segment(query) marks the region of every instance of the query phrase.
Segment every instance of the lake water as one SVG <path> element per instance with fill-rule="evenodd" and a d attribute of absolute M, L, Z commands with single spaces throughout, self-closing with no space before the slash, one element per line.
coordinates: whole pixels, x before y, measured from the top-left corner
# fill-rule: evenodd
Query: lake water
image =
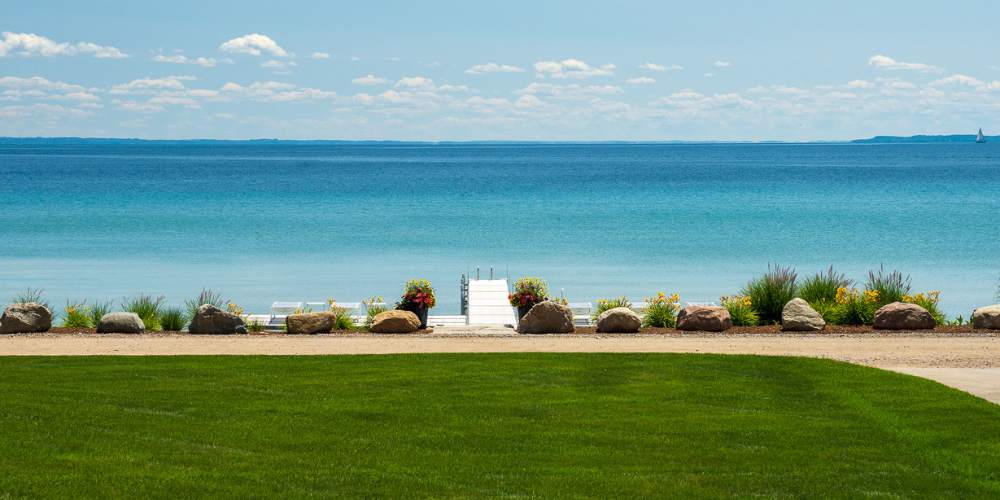
<path fill-rule="evenodd" d="M 660 290 L 680 293 L 683 301 L 704 301 L 737 292 L 745 281 L 774 263 L 796 266 L 801 277 L 831 265 L 862 282 L 868 269 L 882 264 L 912 274 L 915 290 L 941 289 L 944 310 L 968 317 L 971 308 L 992 302 L 1000 271 L 1000 144 L 826 145 L 713 144 L 709 145 L 502 144 L 494 145 L 140 143 L 136 144 L 34 144 L 0 144 L 0 302 L 26 287 L 43 288 L 48 300 L 61 308 L 66 299 L 113 300 L 139 292 L 164 295 L 177 305 L 207 286 L 257 312 L 265 312 L 273 300 L 356 301 L 373 294 L 395 300 L 407 278 L 428 277 L 438 288 L 439 314 L 458 313 L 460 275 L 480 268 L 482 276 L 541 276 L 575 302 L 625 294 L 636 300 Z"/>

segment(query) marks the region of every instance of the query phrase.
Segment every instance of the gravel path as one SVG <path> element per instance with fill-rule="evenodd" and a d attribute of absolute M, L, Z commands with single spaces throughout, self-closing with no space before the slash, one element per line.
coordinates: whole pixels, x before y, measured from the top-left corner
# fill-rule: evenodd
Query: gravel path
<path fill-rule="evenodd" d="M 372 335 L 366 334 L 299 336 L 274 335 L 224 336 L 202 336 L 167 334 L 125 335 L 49 334 L 0 336 L 0 355 L 236 355 L 259 354 L 284 355 L 426 353 L 496 352 L 670 352 L 804 356 L 833 359 L 898 371 L 933 379 L 1000 403 L 1000 336 L 992 334 L 934 335 L 914 333 L 843 335 L 730 335 L 708 334 L 660 335 L 554 335 L 522 336 L 502 328 L 438 328 L 434 333 L 418 335 Z"/>

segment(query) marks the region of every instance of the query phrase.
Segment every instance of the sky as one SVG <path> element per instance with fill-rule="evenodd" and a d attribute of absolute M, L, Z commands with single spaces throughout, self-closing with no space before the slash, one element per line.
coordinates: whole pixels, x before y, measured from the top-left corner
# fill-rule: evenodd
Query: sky
<path fill-rule="evenodd" d="M 266 1 L 72 2 L 3 0 L 0 11 L 0 136 L 144 137 L 149 138 L 409 140 L 838 140 L 887 135 L 1000 133 L 1000 60 L 997 10 L 989 1 L 838 1 L 652 2 L 524 1 L 487 2 L 399 1 L 329 2 Z"/>

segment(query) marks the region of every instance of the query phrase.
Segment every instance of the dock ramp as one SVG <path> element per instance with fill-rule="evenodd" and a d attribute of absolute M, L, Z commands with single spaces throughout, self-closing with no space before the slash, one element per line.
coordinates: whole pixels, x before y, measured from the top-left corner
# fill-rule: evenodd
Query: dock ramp
<path fill-rule="evenodd" d="M 513 310 L 508 301 L 508 284 L 506 279 L 476 280 L 469 279 L 467 283 L 467 316 L 469 325 L 515 325 L 515 318 Z"/>

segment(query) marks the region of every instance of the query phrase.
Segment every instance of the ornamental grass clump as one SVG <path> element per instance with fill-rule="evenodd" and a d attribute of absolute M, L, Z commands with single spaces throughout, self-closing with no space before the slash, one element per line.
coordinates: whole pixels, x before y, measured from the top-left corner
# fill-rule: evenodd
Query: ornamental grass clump
<path fill-rule="evenodd" d="M 177 332 L 182 331 L 187 324 L 188 320 L 184 309 L 176 307 L 163 309 L 160 313 L 159 318 L 160 324 L 163 330 Z"/>
<path fill-rule="evenodd" d="M 357 327 L 356 326 L 353 318 L 350 314 L 348 309 L 338 306 L 334 298 L 328 298 L 329 311 L 334 317 L 334 330 L 351 330 Z"/>
<path fill-rule="evenodd" d="M 62 326 L 66 328 L 93 328 L 96 324 L 91 315 L 90 307 L 87 306 L 86 301 L 73 302 L 67 301 L 67 305 L 64 309 L 64 314 Z"/>
<path fill-rule="evenodd" d="M 869 271 L 865 291 L 878 291 L 878 302 L 879 306 L 885 305 L 894 302 L 899 302 L 903 301 L 903 297 L 909 294 L 911 290 L 911 279 L 909 275 L 903 275 L 900 271 L 896 270 L 886 274 L 883 264 L 877 272 L 873 271 Z"/>
<path fill-rule="evenodd" d="M 101 303 L 95 304 L 89 307 L 89 313 L 93 327 L 96 327 L 104 316 L 112 311 L 112 302 Z"/>
<path fill-rule="evenodd" d="M 672 328 L 676 326 L 676 320 L 680 307 L 679 295 L 676 293 L 668 296 L 664 292 L 660 292 L 655 296 L 645 298 L 645 314 L 642 321 L 643 327 L 660 328 Z"/>
<path fill-rule="evenodd" d="M 383 312 L 387 311 L 388 308 L 384 302 L 384 298 L 381 296 L 372 296 L 362 301 L 366 311 L 366 316 L 364 324 L 364 328 L 370 328 L 372 324 L 374 317 Z"/>
<path fill-rule="evenodd" d="M 196 298 L 185 301 L 185 307 L 188 318 L 193 318 L 197 313 L 200 306 L 207 304 L 215 307 L 221 310 L 225 310 L 226 306 L 229 301 L 223 299 L 221 295 L 212 291 L 212 290 L 203 288 L 202 290 Z"/>
<path fill-rule="evenodd" d="M 548 300 L 549 291 L 547 282 L 541 278 L 535 277 L 526 277 L 517 280 L 514 284 L 514 291 L 508 297 L 509 302 L 512 307 L 521 307 L 532 306 L 543 301 Z"/>
<path fill-rule="evenodd" d="M 842 273 L 835 272 L 831 265 L 825 272 L 819 272 L 805 279 L 798 288 L 798 296 L 811 304 L 824 302 L 831 303 L 835 303 L 837 292 L 840 288 L 851 288 L 854 282 Z"/>
<path fill-rule="evenodd" d="M 40 289 L 33 289 L 29 287 L 17 294 L 11 299 L 11 303 L 15 304 L 26 303 L 36 303 L 41 305 L 52 311 L 52 309 L 47 301 L 44 301 L 42 297 L 44 290 Z"/>
<path fill-rule="evenodd" d="M 780 323 L 782 311 L 785 305 L 796 296 L 797 290 L 796 282 L 797 274 L 793 268 L 774 265 L 768 265 L 768 271 L 762 276 L 754 279 L 747 283 L 739 295 L 749 297 L 751 301 L 751 306 L 758 316 L 760 323 L 765 324 Z"/>
<path fill-rule="evenodd" d="M 901 302 L 914 304 L 924 308 L 930 313 L 934 320 L 936 325 L 942 325 L 946 323 L 947 319 L 945 315 L 940 310 L 938 306 L 939 301 L 940 291 L 932 291 L 924 293 L 919 293 L 915 295 L 906 294 L 902 298 Z"/>
<path fill-rule="evenodd" d="M 602 313 L 611 309 L 622 307 L 631 309 L 632 303 L 624 296 L 614 298 L 612 299 L 597 299 L 597 306 L 592 314 L 591 319 L 595 324 Z"/>
<path fill-rule="evenodd" d="M 135 297 L 125 299 L 121 305 L 124 311 L 137 314 L 144 324 L 144 329 L 151 331 L 161 331 L 160 316 L 165 298 L 162 296 L 155 298 L 149 295 L 141 294 Z"/>
<path fill-rule="evenodd" d="M 748 296 L 735 295 L 720 297 L 720 304 L 729 312 L 733 326 L 757 326 L 760 321 L 758 314 L 753 307 L 752 299 Z"/>

